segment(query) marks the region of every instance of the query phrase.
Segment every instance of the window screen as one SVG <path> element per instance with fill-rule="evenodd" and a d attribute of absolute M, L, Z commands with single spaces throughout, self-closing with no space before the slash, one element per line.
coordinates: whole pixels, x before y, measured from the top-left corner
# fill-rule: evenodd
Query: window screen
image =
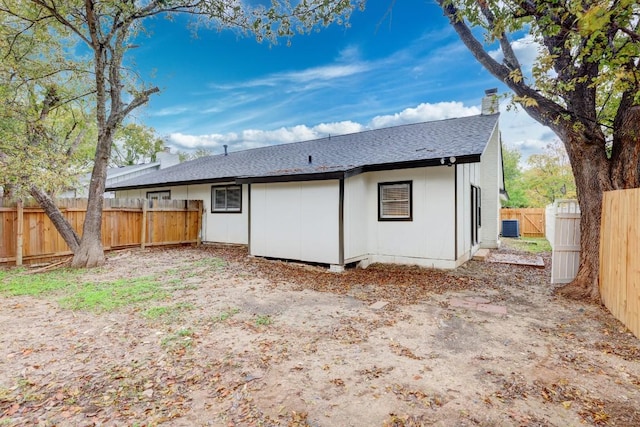
<path fill-rule="evenodd" d="M 241 212 L 242 202 L 242 190 L 241 186 L 214 186 L 212 189 L 212 212 L 228 212 L 237 213 Z"/>
<path fill-rule="evenodd" d="M 159 191 L 147 192 L 147 199 L 152 200 L 170 200 L 171 198 L 171 193 L 168 189 L 167 191 Z"/>
<path fill-rule="evenodd" d="M 412 220 L 412 203 L 411 198 L 412 194 L 412 182 L 408 181 L 407 182 L 379 183 L 379 220 Z"/>

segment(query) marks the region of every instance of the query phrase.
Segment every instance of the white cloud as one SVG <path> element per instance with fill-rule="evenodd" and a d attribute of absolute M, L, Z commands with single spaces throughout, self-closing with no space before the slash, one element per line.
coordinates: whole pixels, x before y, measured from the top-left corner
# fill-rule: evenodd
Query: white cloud
<path fill-rule="evenodd" d="M 347 63 L 360 62 L 361 55 L 358 46 L 350 45 L 343 49 L 339 52 L 338 61 L 341 63 Z"/>
<path fill-rule="evenodd" d="M 351 121 L 343 121 L 339 122 L 327 123 L 322 123 L 313 127 L 314 130 L 321 136 L 336 135 L 346 134 L 360 132 L 366 129 L 366 127 L 359 123 Z"/>
<path fill-rule="evenodd" d="M 540 124 L 532 118 L 521 109 L 517 111 L 513 110 L 507 111 L 505 107 L 501 107 L 500 127 L 503 141 L 506 146 L 517 148 L 521 154 L 521 165 L 526 167 L 526 162 L 530 155 L 542 152 L 546 145 L 559 138 L 550 129 Z"/>
<path fill-rule="evenodd" d="M 524 72 L 530 72 L 542 46 L 535 39 L 531 34 L 526 34 L 526 35 L 511 42 L 512 48 Z M 504 57 L 500 48 L 489 52 L 489 53 L 496 61 L 501 62 Z"/>
<path fill-rule="evenodd" d="M 298 125 L 291 127 L 283 127 L 272 130 L 247 129 L 239 133 L 192 135 L 180 133 L 173 133 L 169 135 L 169 145 L 182 150 L 191 151 L 200 148 L 206 148 L 210 149 L 220 147 L 225 144 L 229 146 L 229 150 L 236 151 L 270 145 L 282 144 L 315 139 L 327 136 L 358 132 L 366 129 L 363 125 L 345 120 L 344 122 L 324 123 L 311 127 L 304 125 Z"/>
<path fill-rule="evenodd" d="M 169 133 L 169 146 L 175 146 L 180 149 L 189 151 L 201 148 L 214 148 L 228 143 L 237 139 L 237 135 L 235 133 L 221 134 L 195 135 L 191 135 L 180 133 Z"/>
<path fill-rule="evenodd" d="M 188 112 L 190 108 L 183 106 L 173 106 L 171 107 L 163 108 L 158 111 L 150 113 L 150 115 L 155 116 L 163 117 L 164 116 L 170 116 L 183 114 Z"/>
<path fill-rule="evenodd" d="M 267 86 L 272 87 L 281 85 L 285 86 L 287 85 L 314 82 L 325 82 L 347 77 L 366 72 L 370 67 L 364 63 L 354 63 L 352 64 L 337 64 L 315 67 L 297 71 L 279 73 L 275 73 L 262 78 L 232 84 L 224 85 L 211 84 L 210 87 L 217 89 L 229 90 L 241 88 L 249 88 L 263 86 Z"/>
<path fill-rule="evenodd" d="M 414 108 L 408 108 L 396 114 L 379 116 L 373 118 L 370 123 L 370 128 L 379 128 L 426 121 L 439 120 L 449 118 L 475 115 L 480 113 L 480 108 L 475 106 L 470 107 L 466 107 L 460 102 L 442 102 L 434 104 L 422 103 Z"/>
<path fill-rule="evenodd" d="M 423 103 L 414 108 L 408 108 L 396 114 L 373 117 L 368 125 L 350 121 L 323 123 L 310 127 L 306 125 L 299 125 L 271 130 L 248 129 L 238 133 L 194 135 L 179 133 L 170 133 L 169 138 L 169 144 L 183 150 L 193 150 L 199 148 L 215 148 L 225 144 L 229 145 L 229 150 L 235 151 L 263 146 L 310 140 L 325 137 L 329 135 L 339 135 L 358 132 L 366 130 L 409 123 L 413 123 L 479 114 L 481 109 L 477 106 L 465 107 L 461 102 L 442 102 L 434 104 Z"/>

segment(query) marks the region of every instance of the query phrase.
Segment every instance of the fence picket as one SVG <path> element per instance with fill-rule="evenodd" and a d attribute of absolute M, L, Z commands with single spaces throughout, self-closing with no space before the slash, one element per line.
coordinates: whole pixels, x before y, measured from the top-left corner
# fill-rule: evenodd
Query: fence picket
<path fill-rule="evenodd" d="M 199 243 L 202 208 L 202 200 L 184 201 L 180 200 L 154 201 L 153 208 L 149 208 L 147 199 L 105 199 L 102 226 L 103 246 L 108 249 L 136 246 L 184 244 L 189 243 Z M 18 251 L 20 244 L 19 237 L 22 236 L 22 259 L 25 263 L 46 258 L 68 255 L 70 250 L 42 209 L 34 206 L 33 201 L 25 200 L 20 217 L 17 201 L 0 200 L 0 263 L 21 263 Z M 81 234 L 87 205 L 86 199 L 59 199 L 57 203 L 63 214 L 78 233 Z M 18 219 L 22 217 L 22 225 Z"/>
<path fill-rule="evenodd" d="M 640 210 L 640 189 L 629 189 L 605 192 L 603 196 L 601 227 L 600 256 L 599 283 L 602 302 L 616 318 L 626 325 L 635 336 L 640 338 L 640 227 L 638 223 L 637 214 Z"/>

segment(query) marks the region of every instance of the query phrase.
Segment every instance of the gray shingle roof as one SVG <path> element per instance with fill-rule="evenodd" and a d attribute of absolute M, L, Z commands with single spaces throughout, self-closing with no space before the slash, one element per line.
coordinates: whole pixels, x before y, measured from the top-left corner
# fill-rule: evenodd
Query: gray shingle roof
<path fill-rule="evenodd" d="M 318 179 L 330 173 L 356 173 L 368 168 L 389 169 L 404 167 L 408 165 L 439 165 L 440 159 L 454 156 L 460 161 L 478 161 L 497 125 L 499 114 L 473 116 L 404 125 L 287 144 L 276 145 L 205 157 L 186 162 L 119 183 L 106 189 L 111 191 L 132 188 L 140 188 L 242 179 L 259 179 L 268 180 L 275 177 L 289 177 L 292 181 L 298 176 L 318 175 Z M 309 164 L 309 155 L 313 160 Z"/>

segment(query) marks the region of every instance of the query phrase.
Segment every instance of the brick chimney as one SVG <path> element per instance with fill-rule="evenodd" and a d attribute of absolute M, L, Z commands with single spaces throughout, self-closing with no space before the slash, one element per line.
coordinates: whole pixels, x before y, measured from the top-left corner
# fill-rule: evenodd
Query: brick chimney
<path fill-rule="evenodd" d="M 497 92 L 497 88 L 493 88 L 485 90 L 485 97 L 482 98 L 481 113 L 483 115 L 490 115 L 499 113 L 499 104 Z"/>

